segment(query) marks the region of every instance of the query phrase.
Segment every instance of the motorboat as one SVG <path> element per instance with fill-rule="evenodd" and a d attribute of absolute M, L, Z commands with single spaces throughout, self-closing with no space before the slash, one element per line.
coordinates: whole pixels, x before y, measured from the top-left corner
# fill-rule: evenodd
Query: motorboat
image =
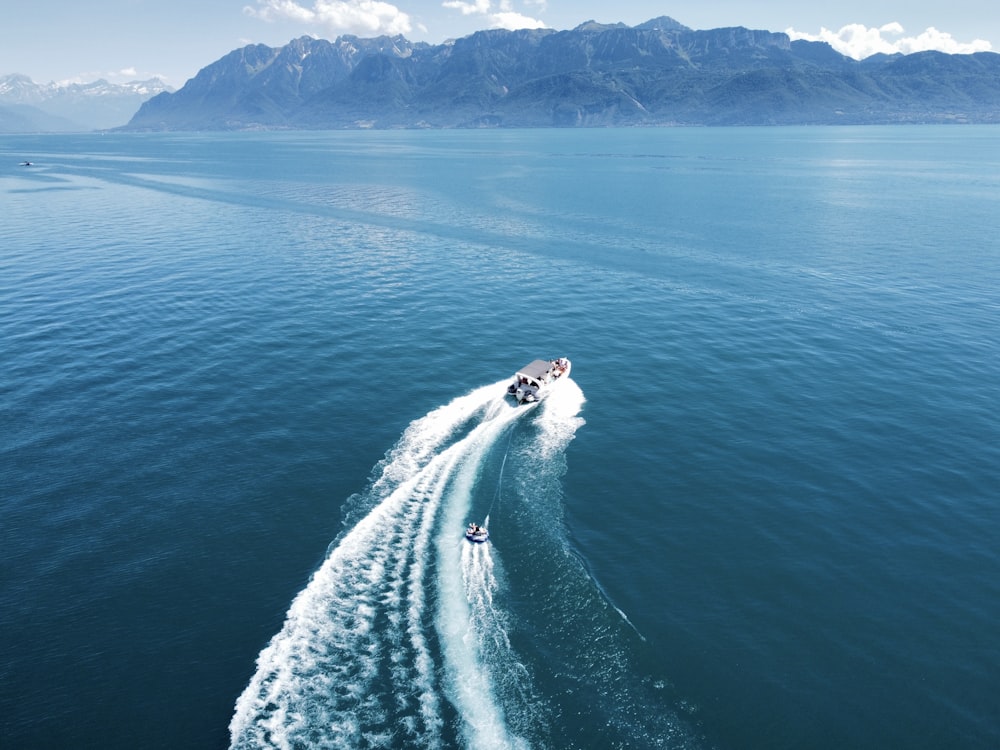
<path fill-rule="evenodd" d="M 570 361 L 566 358 L 558 358 L 551 360 L 535 360 L 514 374 L 513 382 L 507 387 L 507 394 L 513 397 L 518 404 L 536 402 L 542 399 L 556 382 L 568 378 L 571 367 Z"/>
<path fill-rule="evenodd" d="M 470 523 L 466 530 L 465 535 L 466 539 L 475 543 L 482 543 L 487 541 L 489 537 L 489 532 L 485 527 L 474 523 Z"/>

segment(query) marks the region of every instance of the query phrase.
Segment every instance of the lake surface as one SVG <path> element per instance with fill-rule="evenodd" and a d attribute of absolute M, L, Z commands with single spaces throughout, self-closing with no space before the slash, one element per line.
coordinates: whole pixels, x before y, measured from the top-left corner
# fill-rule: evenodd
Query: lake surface
<path fill-rule="evenodd" d="M 4 136 L 0 151 L 0 734 L 9 748 L 872 748 L 1000 747 L 1000 295 L 1000 127 L 921 127 Z M 539 405 L 514 408 L 502 396 L 512 373 L 533 358 L 569 356 L 573 375 Z M 488 522 L 491 542 L 472 546 L 461 535 L 468 521 Z"/>

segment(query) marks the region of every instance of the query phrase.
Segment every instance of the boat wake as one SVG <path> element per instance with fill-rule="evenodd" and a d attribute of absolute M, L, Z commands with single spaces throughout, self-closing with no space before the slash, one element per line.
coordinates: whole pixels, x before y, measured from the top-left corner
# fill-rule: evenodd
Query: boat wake
<path fill-rule="evenodd" d="M 505 610 L 495 600 L 503 588 L 503 573 L 494 543 L 471 544 L 462 535 L 473 509 L 482 513 L 492 490 L 479 487 L 503 465 L 497 455 L 518 419 L 535 422 L 536 456 L 563 452 L 582 421 L 576 415 L 583 403 L 582 391 L 569 379 L 540 405 L 515 407 L 501 396 L 506 383 L 491 384 L 458 398 L 412 423 L 378 467 L 370 487 L 356 499 L 357 517 L 329 551 L 329 555 L 291 605 L 282 628 L 257 658 L 257 671 L 237 701 L 229 729 L 233 748 L 284 747 L 450 747 L 513 748 L 530 746 L 519 729 L 538 725 L 529 672 L 510 645 Z"/>

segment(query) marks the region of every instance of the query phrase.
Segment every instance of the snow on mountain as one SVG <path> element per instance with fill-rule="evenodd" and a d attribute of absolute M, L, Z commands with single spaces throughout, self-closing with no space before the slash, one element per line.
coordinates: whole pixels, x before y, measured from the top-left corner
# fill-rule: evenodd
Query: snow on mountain
<path fill-rule="evenodd" d="M 121 84 L 114 84 L 102 79 L 89 83 L 37 83 L 27 76 L 18 74 L 0 76 L 0 111 L 19 113 L 17 118 L 0 116 L 0 128 L 8 132 L 40 132 L 52 130 L 95 130 L 116 127 L 127 123 L 145 101 L 160 93 L 174 90 L 158 78 Z M 32 110 L 41 112 L 51 117 L 30 117 Z"/>

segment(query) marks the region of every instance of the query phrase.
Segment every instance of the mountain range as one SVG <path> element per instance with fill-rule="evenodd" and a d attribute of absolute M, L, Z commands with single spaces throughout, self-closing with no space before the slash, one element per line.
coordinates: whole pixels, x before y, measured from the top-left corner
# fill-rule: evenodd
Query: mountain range
<path fill-rule="evenodd" d="M 79 132 L 117 127 L 127 123 L 142 103 L 155 95 L 174 90 L 158 78 L 121 84 L 112 84 L 103 79 L 88 84 L 38 84 L 25 75 L 12 74 L 0 77 L 0 132 Z"/>
<path fill-rule="evenodd" d="M 332 42 L 303 36 L 278 49 L 258 44 L 238 49 L 204 68 L 179 91 L 157 95 L 143 104 L 126 128 L 133 130 L 172 130 L 610 126 L 926 123 L 932 122 L 1000 122 L 1000 55 L 986 52 L 958 56 L 935 52 L 873 56 L 860 61 L 844 56 L 825 43 L 792 40 L 785 34 L 739 27 L 695 31 L 666 16 L 637 25 L 585 23 L 572 30 L 486 30 L 440 45 L 413 43 L 401 36 L 366 39 L 344 35 Z"/>
<path fill-rule="evenodd" d="M 17 118 L 34 119 L 35 129 L 68 130 L 78 123 L 130 131 L 387 128 L 560 127 L 1000 122 L 1000 54 L 988 52 L 960 55 L 931 52 L 872 56 L 860 61 L 844 56 L 824 42 L 792 41 L 786 34 L 737 27 L 698 31 L 665 16 L 638 25 L 585 23 L 572 30 L 487 30 L 438 45 L 412 42 L 401 36 L 368 38 L 346 35 L 331 41 L 302 36 L 277 49 L 259 44 L 237 49 L 205 67 L 176 92 L 157 80 L 114 87 L 104 81 L 67 87 L 40 87 L 21 76 L 0 77 L 0 132 L 17 130 Z"/>

